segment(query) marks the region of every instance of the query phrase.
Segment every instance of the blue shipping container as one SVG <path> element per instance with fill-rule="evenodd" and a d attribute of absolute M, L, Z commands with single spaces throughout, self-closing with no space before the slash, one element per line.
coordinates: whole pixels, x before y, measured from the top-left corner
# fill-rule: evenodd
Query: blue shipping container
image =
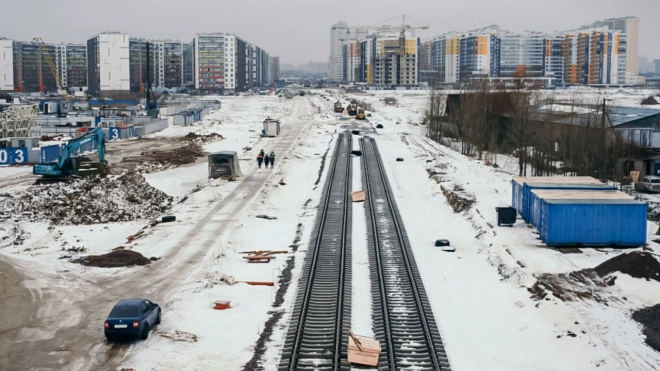
<path fill-rule="evenodd" d="M 523 216 L 524 210 L 523 208 L 526 202 L 524 191 L 524 184 L 530 184 L 540 183 L 547 184 L 564 184 L 569 183 L 576 184 L 574 183 L 587 184 L 601 184 L 598 180 L 592 177 L 584 176 L 575 177 L 559 176 L 551 176 L 549 177 L 514 177 L 512 180 L 512 202 L 511 206 L 515 208 L 520 215 Z"/>
<path fill-rule="evenodd" d="M 542 227 L 540 231 L 541 239 L 549 246 L 569 246 L 573 245 L 596 246 L 611 246 L 634 247 L 646 244 L 647 220 L 647 204 L 634 200 L 572 199 L 552 199 L 543 201 L 541 209 Z"/>
<path fill-rule="evenodd" d="M 526 204 L 523 204 L 523 218 L 529 223 L 537 227 L 538 227 L 538 217 L 540 214 L 540 199 L 535 192 L 538 190 L 563 190 L 567 191 L 571 190 L 592 191 L 615 191 L 618 189 L 614 186 L 600 183 L 602 184 L 525 184 L 523 192 L 527 192 L 529 197 L 525 197 Z"/>
<path fill-rule="evenodd" d="M 604 184 L 592 177 L 547 177 L 548 181 L 545 181 L 544 177 L 537 177 L 530 180 L 526 180 L 522 186 L 521 204 L 522 212 L 521 216 L 526 222 L 531 223 L 531 193 L 536 184 L 553 184 L 558 185 L 567 184 L 594 185 L 601 186 Z"/>
<path fill-rule="evenodd" d="M 614 190 L 607 190 L 603 191 L 599 190 L 535 190 L 531 193 L 536 196 L 535 203 L 534 215 L 536 222 L 535 226 L 540 233 L 543 228 L 544 221 L 542 217 L 543 203 L 544 201 L 553 199 L 574 200 L 634 200 L 634 198 L 622 192 Z"/>

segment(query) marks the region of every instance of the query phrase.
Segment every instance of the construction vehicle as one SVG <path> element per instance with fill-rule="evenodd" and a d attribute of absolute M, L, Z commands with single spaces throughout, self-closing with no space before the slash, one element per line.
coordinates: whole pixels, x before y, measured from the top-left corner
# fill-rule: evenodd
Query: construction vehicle
<path fill-rule="evenodd" d="M 147 116 L 157 118 L 160 112 L 158 103 L 155 98 L 151 85 L 150 55 L 150 44 L 147 40 L 146 46 L 147 52 L 146 64 L 147 62 L 147 75 L 146 104 L 146 110 Z"/>
<path fill-rule="evenodd" d="M 351 101 L 347 108 L 348 114 L 350 116 L 356 116 L 357 114 L 358 107 L 357 106 L 357 102 L 353 101 Z"/>
<path fill-rule="evenodd" d="M 356 120 L 366 120 L 366 116 L 365 111 L 362 107 L 358 107 L 356 116 Z"/>
<path fill-rule="evenodd" d="M 334 105 L 334 112 L 337 113 L 343 113 L 344 108 L 343 107 L 339 101 L 337 101 Z"/>
<path fill-rule="evenodd" d="M 68 141 L 64 146 L 60 157 L 57 163 L 53 164 L 36 164 L 33 168 L 33 174 L 42 176 L 46 178 L 63 178 L 74 175 L 79 175 L 81 164 L 80 159 L 75 156 L 77 150 L 97 150 L 99 160 L 98 164 L 94 164 L 97 171 L 88 173 L 105 173 L 107 163 L 104 158 L 105 154 L 105 136 L 102 128 L 97 128 L 78 138 Z"/>

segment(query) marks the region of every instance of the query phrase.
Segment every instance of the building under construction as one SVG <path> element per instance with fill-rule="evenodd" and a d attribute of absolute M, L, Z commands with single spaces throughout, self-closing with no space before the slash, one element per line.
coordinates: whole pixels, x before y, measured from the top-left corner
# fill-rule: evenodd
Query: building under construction
<path fill-rule="evenodd" d="M 27 42 L 15 41 L 12 43 L 13 49 L 14 87 L 14 92 L 38 92 L 55 91 L 58 89 L 56 79 L 54 74 L 58 71 L 53 71 L 46 60 L 47 56 L 53 61 L 57 60 L 57 46 L 46 44 L 43 48 L 36 42 Z"/>

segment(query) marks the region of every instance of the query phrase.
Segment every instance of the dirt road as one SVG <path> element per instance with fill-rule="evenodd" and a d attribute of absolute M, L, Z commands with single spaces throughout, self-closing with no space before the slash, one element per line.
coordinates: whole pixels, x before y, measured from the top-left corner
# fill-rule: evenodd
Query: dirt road
<path fill-rule="evenodd" d="M 0 306 L 0 315 L 4 313 L 0 335 L 0 369 L 29 370 L 114 370 L 121 362 L 130 346 L 138 352 L 143 343 L 125 344 L 108 344 L 104 341 L 102 325 L 109 307 L 120 298 L 146 296 L 163 305 L 168 302 L 168 295 L 190 275 L 207 258 L 215 256 L 219 248 L 215 239 L 234 223 L 235 219 L 255 198 L 273 173 L 253 171 L 247 174 L 227 197 L 200 210 L 195 224 L 162 259 L 146 268 L 133 268 L 125 274 L 94 280 L 84 280 L 71 275 L 55 273 L 21 277 L 18 272 L 11 270 L 3 271 L 2 281 L 12 284 L 0 293 L 6 293 L 12 300 L 7 306 Z M 297 98 L 292 101 L 293 108 L 290 115 L 282 119 L 282 131 L 278 137 L 268 139 L 268 148 L 274 150 L 282 158 L 292 149 L 298 137 L 308 123 L 304 118 L 311 116 L 312 107 L 307 98 Z M 144 243 L 158 243 L 158 241 L 147 241 Z"/>

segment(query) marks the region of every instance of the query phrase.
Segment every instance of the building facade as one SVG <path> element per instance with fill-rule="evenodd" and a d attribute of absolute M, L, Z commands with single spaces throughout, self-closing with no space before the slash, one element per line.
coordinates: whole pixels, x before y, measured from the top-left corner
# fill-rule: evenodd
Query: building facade
<path fill-rule="evenodd" d="M 83 44 L 61 44 L 57 46 L 57 66 L 63 86 L 67 88 L 79 87 L 79 88 L 87 86 L 87 46 Z"/>
<path fill-rule="evenodd" d="M 130 90 L 129 35 L 124 33 L 116 32 L 106 32 L 91 37 L 87 42 L 87 50 L 88 56 L 87 60 L 88 86 L 89 93 L 95 96 L 106 97 L 117 97 L 126 96 Z"/>
<path fill-rule="evenodd" d="M 194 43 L 195 77 L 195 89 L 201 92 L 212 93 L 222 93 L 225 89 L 225 34 L 200 34 L 195 37 Z"/>
<path fill-rule="evenodd" d="M 0 38 L 0 92 L 10 92 L 14 90 L 14 77 L 13 54 L 13 44 L 12 40 Z"/>
<path fill-rule="evenodd" d="M 268 62 L 268 67 L 269 71 L 268 78 L 268 83 L 273 83 L 280 80 L 280 61 L 278 56 L 272 56 L 274 57 L 269 57 Z"/>
<path fill-rule="evenodd" d="M 625 72 L 626 76 L 635 76 L 639 75 L 638 53 L 639 43 L 639 18 L 635 17 L 622 17 L 620 18 L 615 18 L 602 20 L 594 23 L 589 28 L 607 27 L 611 30 L 626 34 L 627 47 L 626 58 L 626 67 Z"/>
<path fill-rule="evenodd" d="M 189 43 L 183 43 L 183 63 L 182 67 L 183 81 L 183 87 L 190 88 L 194 87 L 194 71 L 195 67 L 194 60 L 194 50 L 193 52 L 194 45 L 194 41 Z"/>
<path fill-rule="evenodd" d="M 158 56 L 157 45 L 154 43 L 149 43 L 149 69 L 149 77 L 147 67 L 147 40 L 140 38 L 130 38 L 129 41 L 130 91 L 133 93 L 144 94 L 147 88 L 147 76 L 151 83 L 152 87 L 158 87 Z"/>
<path fill-rule="evenodd" d="M 57 60 L 57 46 L 50 44 L 45 44 L 43 53 L 40 44 L 33 42 L 29 42 L 13 41 L 12 46 L 13 50 L 14 88 L 15 92 L 38 92 L 55 91 L 58 89 L 56 79 L 57 68 L 55 64 Z M 53 64 L 48 63 L 50 59 Z"/>

